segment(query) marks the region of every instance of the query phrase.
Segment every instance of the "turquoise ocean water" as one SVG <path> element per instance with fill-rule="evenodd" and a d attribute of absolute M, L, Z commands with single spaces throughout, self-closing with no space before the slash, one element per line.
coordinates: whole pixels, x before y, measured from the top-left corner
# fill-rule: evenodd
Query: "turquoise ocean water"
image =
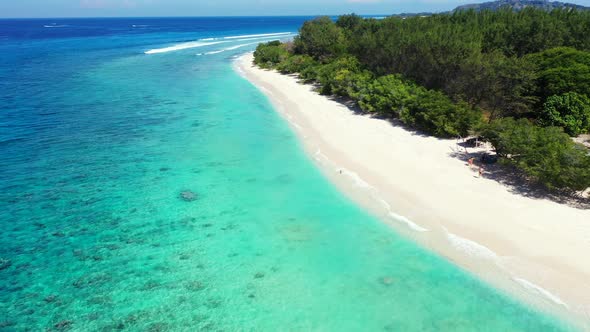
<path fill-rule="evenodd" d="M 321 174 L 304 153 L 293 132 L 273 110 L 265 96 L 231 69 L 234 58 L 265 39 L 285 38 L 295 31 L 305 18 L 214 18 L 206 19 L 26 20 L 0 21 L 0 331 L 522 331 L 557 331 L 574 329 L 548 315 L 540 313 L 495 290 L 455 266 L 395 233 L 339 193 Z"/>

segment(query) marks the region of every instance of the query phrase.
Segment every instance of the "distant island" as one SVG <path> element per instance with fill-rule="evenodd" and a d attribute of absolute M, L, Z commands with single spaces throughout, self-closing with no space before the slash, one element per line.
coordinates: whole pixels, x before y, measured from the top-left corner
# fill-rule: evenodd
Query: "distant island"
<path fill-rule="evenodd" d="M 526 8 L 531 7 L 545 10 L 564 9 L 589 10 L 590 7 L 575 4 L 556 1 L 538 0 L 501 0 L 495 1 L 474 4 L 469 4 L 460 6 L 455 9 L 455 11 L 470 10 L 472 9 L 477 11 L 486 10 L 498 10 L 502 8 L 508 7 L 517 11 Z"/>
<path fill-rule="evenodd" d="M 481 3 L 468 4 L 459 6 L 452 10 L 438 13 L 432 12 L 402 13 L 392 15 L 390 16 L 403 18 L 412 17 L 424 17 L 436 14 L 449 14 L 454 12 L 469 11 L 467 10 L 481 11 L 488 10 L 493 11 L 497 11 L 501 9 L 510 9 L 514 11 L 520 11 L 526 8 L 531 9 L 537 9 L 547 11 L 559 9 L 590 10 L 590 7 L 569 3 L 557 1 L 539 0 L 499 0 L 497 1 L 493 1 Z"/>

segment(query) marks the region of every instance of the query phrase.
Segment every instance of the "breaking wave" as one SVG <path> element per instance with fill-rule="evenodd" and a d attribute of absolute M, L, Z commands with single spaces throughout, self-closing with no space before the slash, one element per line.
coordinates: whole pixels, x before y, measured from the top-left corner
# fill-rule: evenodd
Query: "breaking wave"
<path fill-rule="evenodd" d="M 196 41 L 192 42 L 190 42 L 178 44 L 168 47 L 156 49 L 153 49 L 145 52 L 145 54 L 154 54 L 165 53 L 182 50 L 207 46 L 218 44 L 225 43 L 224 41 L 206 42 Z"/>
<path fill-rule="evenodd" d="M 243 35 L 233 36 L 223 37 L 223 39 L 229 40 L 234 39 L 253 38 L 275 37 L 280 37 L 289 35 L 293 34 L 290 32 L 280 32 L 278 33 L 256 34 L 247 35 Z"/>
<path fill-rule="evenodd" d="M 458 250 L 462 251 L 471 256 L 477 257 L 494 260 L 498 257 L 496 253 L 487 247 L 476 242 L 459 236 L 455 234 L 449 232 L 445 229 L 449 241 L 454 248 Z"/>
<path fill-rule="evenodd" d="M 391 212 L 390 211 L 389 215 L 391 218 L 395 220 L 403 223 L 411 229 L 418 232 L 427 232 L 430 230 L 428 229 L 423 227 L 411 221 L 411 220 L 404 216 Z"/>
<path fill-rule="evenodd" d="M 68 25 L 62 25 L 54 24 L 50 24 L 48 25 L 44 25 L 44 28 L 65 28 L 70 26 Z"/>
<path fill-rule="evenodd" d="M 276 38 L 282 38 L 295 35 L 290 32 L 278 32 L 276 33 L 256 34 L 219 37 L 213 37 L 205 38 L 194 41 L 182 43 L 167 47 L 149 50 L 144 53 L 146 54 L 152 54 L 165 53 L 182 50 L 230 42 L 235 41 L 262 40 Z M 210 53 L 211 54 L 221 53 L 222 52 L 213 51 L 217 53 L 210 52 L 198 54 L 201 55 Z M 245 46 L 246 44 L 242 45 L 236 46 L 234 49 Z M 223 51 L 229 50 L 227 48 Z"/>
<path fill-rule="evenodd" d="M 201 53 L 196 54 L 200 56 L 203 55 L 211 55 L 220 53 L 228 51 L 234 50 L 247 46 L 258 44 L 257 42 L 255 43 L 249 43 L 237 45 L 225 48 L 219 50 L 202 53 Z"/>
<path fill-rule="evenodd" d="M 566 303 L 562 301 L 559 297 L 555 295 L 543 288 L 525 279 L 521 278 L 514 277 L 513 280 L 529 291 L 539 294 L 553 302 L 559 305 L 563 306 L 568 307 Z"/>

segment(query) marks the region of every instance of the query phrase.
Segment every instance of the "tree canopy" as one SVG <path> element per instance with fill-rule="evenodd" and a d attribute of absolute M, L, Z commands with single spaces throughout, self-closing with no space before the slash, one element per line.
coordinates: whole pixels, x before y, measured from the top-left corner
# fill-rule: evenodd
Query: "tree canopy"
<path fill-rule="evenodd" d="M 493 144 L 498 154 L 503 157 L 504 161 L 517 167 L 530 177 L 538 181 L 550 189 L 559 189 L 582 190 L 590 187 L 590 156 L 584 147 L 574 143 L 559 127 L 541 127 L 535 126 L 526 119 L 516 120 L 512 118 L 503 118 L 489 123 L 482 131 L 482 135 Z"/>
<path fill-rule="evenodd" d="M 555 126 L 562 127 L 570 136 L 577 136 L 582 133 L 590 131 L 590 99 L 584 95 L 581 95 L 575 92 L 569 92 L 564 94 L 551 96 L 544 105 L 539 121 L 543 126 Z"/>
<path fill-rule="evenodd" d="M 298 73 L 302 81 L 318 83 L 321 94 L 350 98 L 363 111 L 387 117 L 397 118 L 408 126 L 437 137 L 453 137 L 474 134 L 485 128 L 487 137 L 505 161 L 516 165 L 532 178 L 551 188 L 576 188 L 588 184 L 587 151 L 571 142 L 567 135 L 575 136 L 590 131 L 590 12 L 565 9 L 547 11 L 531 8 L 515 11 L 506 8 L 496 11 L 461 11 L 424 17 L 390 17 L 382 20 L 364 19 L 354 14 L 341 16 L 335 22 L 328 17 L 320 17 L 304 23 L 291 48 L 275 43 L 261 44 L 254 56 L 257 64 L 277 69 L 284 73 Z"/>

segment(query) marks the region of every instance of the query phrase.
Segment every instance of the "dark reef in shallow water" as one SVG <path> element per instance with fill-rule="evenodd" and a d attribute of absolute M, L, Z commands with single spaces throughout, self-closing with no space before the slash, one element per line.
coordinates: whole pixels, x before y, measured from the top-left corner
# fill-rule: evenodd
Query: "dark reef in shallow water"
<path fill-rule="evenodd" d="M 64 320 L 54 324 L 54 328 L 59 331 L 64 331 L 68 330 L 72 328 L 73 322 L 70 320 Z"/>
<path fill-rule="evenodd" d="M 382 285 L 388 286 L 394 283 L 396 281 L 391 277 L 384 277 L 379 280 Z"/>
<path fill-rule="evenodd" d="M 189 291 L 200 291 L 204 289 L 205 287 L 203 283 L 199 281 L 191 281 L 185 284 L 185 289 Z"/>
<path fill-rule="evenodd" d="M 16 323 L 12 321 L 1 321 L 0 324 L 0 329 L 2 329 L 10 327 L 16 325 Z"/>
<path fill-rule="evenodd" d="M 179 196 L 183 201 L 190 202 L 197 200 L 198 196 L 197 194 L 189 190 L 185 190 L 187 191 L 182 191 Z"/>
<path fill-rule="evenodd" d="M 0 258 L 0 270 L 3 270 L 9 268 L 12 264 L 11 260 L 2 258 Z"/>

